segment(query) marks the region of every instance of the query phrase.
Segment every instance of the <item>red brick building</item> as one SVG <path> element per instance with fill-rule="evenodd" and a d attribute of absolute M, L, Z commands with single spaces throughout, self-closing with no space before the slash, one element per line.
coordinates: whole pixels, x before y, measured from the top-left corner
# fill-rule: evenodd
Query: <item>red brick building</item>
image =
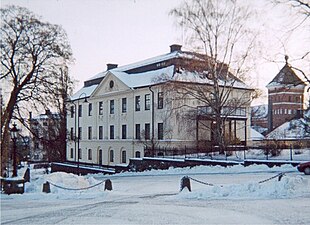
<path fill-rule="evenodd" d="M 295 118 L 301 117 L 304 109 L 305 103 L 304 95 L 305 91 L 306 84 L 298 77 L 294 71 L 291 66 L 287 61 L 288 57 L 286 57 L 286 63 L 280 71 L 267 86 L 268 92 L 268 131 L 270 132 L 282 124 Z"/>

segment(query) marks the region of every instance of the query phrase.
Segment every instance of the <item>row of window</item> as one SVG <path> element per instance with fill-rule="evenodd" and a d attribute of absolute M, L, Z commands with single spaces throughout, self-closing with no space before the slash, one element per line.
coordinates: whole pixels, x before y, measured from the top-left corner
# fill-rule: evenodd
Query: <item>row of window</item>
<path fill-rule="evenodd" d="M 291 109 L 274 109 L 273 112 L 275 115 L 280 115 L 285 114 L 283 115 L 287 114 L 285 115 L 297 114 L 297 110 Z"/>
<path fill-rule="evenodd" d="M 144 97 L 145 102 L 144 107 L 145 110 L 150 110 L 151 108 L 151 98 L 150 94 L 146 94 Z M 163 109 L 163 92 L 159 92 L 158 95 L 157 109 Z M 141 96 L 135 96 L 135 111 L 141 111 Z M 126 114 L 127 110 L 127 98 L 122 98 L 121 103 L 121 112 Z M 114 115 L 115 111 L 115 100 L 110 100 L 109 105 L 110 103 L 109 113 Z M 99 115 L 103 115 L 103 103 L 101 100 L 98 104 L 98 113 Z M 92 116 L 93 107 L 92 103 L 88 103 L 88 116 Z M 82 118 L 82 105 L 78 105 L 78 116 Z M 74 106 L 71 106 L 70 110 L 71 118 L 75 117 L 74 116 Z"/>
<path fill-rule="evenodd" d="M 145 123 L 144 129 L 142 132 L 140 124 L 135 124 L 135 139 L 139 140 L 143 138 L 146 140 L 150 140 L 150 132 L 151 134 L 150 127 L 151 129 L 150 123 Z M 164 134 L 163 123 L 158 123 L 158 134 L 157 136 L 158 140 L 163 140 Z M 109 130 L 109 139 L 115 139 L 115 127 L 114 125 L 110 125 Z M 127 139 L 127 125 L 122 125 L 121 132 L 121 139 Z M 99 126 L 98 131 L 98 139 L 101 140 L 104 138 L 104 133 L 103 126 Z M 88 140 L 92 140 L 92 128 L 90 125 L 88 128 Z M 78 139 L 81 139 L 82 135 L 82 127 L 78 127 Z M 74 140 L 74 128 L 72 127 L 70 131 L 70 136 L 71 140 Z"/>
<path fill-rule="evenodd" d="M 126 163 L 127 155 L 125 150 L 124 149 L 121 153 L 121 158 L 120 162 L 122 163 Z M 114 150 L 111 149 L 109 152 L 109 162 L 114 162 Z M 99 164 L 101 165 L 103 162 L 103 157 L 102 150 L 99 150 L 98 159 Z M 93 154 L 92 149 L 88 149 L 87 152 L 87 158 L 88 160 L 92 160 L 92 158 Z M 72 147 L 70 150 L 70 158 L 74 158 L 74 150 Z M 78 154 L 79 161 L 80 160 L 82 160 L 82 156 L 81 149 L 79 149 Z M 140 158 L 141 157 L 141 153 L 138 151 L 136 151 L 135 156 L 136 158 Z"/>

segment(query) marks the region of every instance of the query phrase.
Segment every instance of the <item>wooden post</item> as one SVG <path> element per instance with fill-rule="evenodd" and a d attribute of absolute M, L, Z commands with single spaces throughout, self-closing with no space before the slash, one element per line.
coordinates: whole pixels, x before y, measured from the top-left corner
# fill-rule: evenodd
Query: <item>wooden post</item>
<path fill-rule="evenodd" d="M 104 190 L 106 190 L 111 191 L 112 189 L 112 183 L 110 179 L 108 179 L 105 181 L 105 185 Z"/>
<path fill-rule="evenodd" d="M 181 192 L 186 186 L 191 193 L 191 189 L 190 178 L 188 176 L 184 176 L 181 180 L 180 191 Z"/>

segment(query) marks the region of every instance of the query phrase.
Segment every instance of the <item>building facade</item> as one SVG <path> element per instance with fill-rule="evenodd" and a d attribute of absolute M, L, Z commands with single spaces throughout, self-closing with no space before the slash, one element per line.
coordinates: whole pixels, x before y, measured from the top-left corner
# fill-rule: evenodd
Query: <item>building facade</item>
<path fill-rule="evenodd" d="M 46 110 L 46 112 L 37 116 L 32 117 L 32 113 L 30 113 L 29 120 L 31 133 L 30 131 L 30 152 L 29 159 L 32 161 L 48 161 L 49 157 L 49 154 L 53 154 L 54 150 L 54 145 L 51 144 L 51 142 L 56 144 L 57 138 L 59 134 L 60 126 L 60 114 L 51 113 L 50 110 Z"/>
<path fill-rule="evenodd" d="M 175 105 L 177 105 L 166 85 L 167 81 L 163 81 L 163 77 L 169 77 L 170 81 L 184 82 L 184 77 L 196 76 L 200 75 L 186 69 L 194 60 L 195 53 L 183 52 L 180 45 L 171 45 L 169 53 L 129 65 L 118 67 L 114 64 L 107 64 L 107 70 L 95 76 L 84 82 L 84 87 L 72 96 L 68 106 L 69 112 L 67 119 L 68 140 L 67 145 L 67 161 L 88 163 L 107 166 L 111 166 L 128 163 L 130 158 L 140 158 L 149 154 L 144 150 L 148 147 L 172 147 L 177 148 L 197 146 L 197 141 L 201 139 L 212 141 L 212 134 L 200 128 L 201 124 L 211 126 L 215 123 L 207 116 L 208 107 L 198 99 L 186 99 L 191 109 L 195 109 L 199 112 L 204 112 L 204 116 L 199 113 L 199 122 L 184 123 L 179 115 L 190 108 L 181 108 L 176 110 Z M 239 80 L 231 95 L 245 96 L 247 103 L 238 108 L 228 117 L 225 126 L 228 134 L 246 143 L 249 138 L 250 112 L 250 94 L 252 90 Z M 210 85 L 210 81 L 206 79 L 198 82 L 191 79 L 189 85 Z M 188 126 L 193 127 L 190 133 Z"/>

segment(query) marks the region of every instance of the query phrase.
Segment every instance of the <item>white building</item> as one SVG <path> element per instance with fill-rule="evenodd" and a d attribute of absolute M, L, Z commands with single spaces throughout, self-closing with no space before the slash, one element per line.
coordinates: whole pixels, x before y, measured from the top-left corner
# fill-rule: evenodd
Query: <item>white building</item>
<path fill-rule="evenodd" d="M 72 96 L 71 101 L 68 105 L 70 109 L 67 120 L 67 128 L 69 135 L 67 146 L 67 161 L 89 163 L 107 166 L 113 166 L 117 164 L 127 164 L 130 158 L 137 157 L 142 157 L 148 154 L 144 150 L 146 145 L 152 144 L 163 147 L 176 147 L 183 148 L 196 146 L 197 140 L 202 138 L 211 141 L 212 135 L 202 132 L 198 134 L 199 126 L 193 123 L 193 132 L 188 132 L 181 120 L 178 113 L 172 110 L 174 102 L 168 101 L 171 97 L 166 89 L 164 83 L 160 78 L 167 77 L 171 80 L 176 80 L 193 84 L 198 83 L 210 86 L 210 80 L 198 78 L 199 74 L 186 71 L 186 67 L 194 60 L 194 53 L 183 52 L 180 45 L 172 45 L 170 53 L 118 68 L 116 64 L 108 64 L 107 71 L 100 73 L 84 82 L 84 87 Z M 249 128 L 250 122 L 249 118 L 250 112 L 250 93 L 252 90 L 239 80 L 234 85 L 233 95 L 245 95 L 249 99 L 248 103 L 237 110 L 227 123 L 227 131 L 234 132 L 234 136 L 246 143 L 250 138 Z M 206 107 L 198 100 L 191 99 L 190 104 L 194 107 Z M 79 140 L 74 136 L 80 136 Z"/>

